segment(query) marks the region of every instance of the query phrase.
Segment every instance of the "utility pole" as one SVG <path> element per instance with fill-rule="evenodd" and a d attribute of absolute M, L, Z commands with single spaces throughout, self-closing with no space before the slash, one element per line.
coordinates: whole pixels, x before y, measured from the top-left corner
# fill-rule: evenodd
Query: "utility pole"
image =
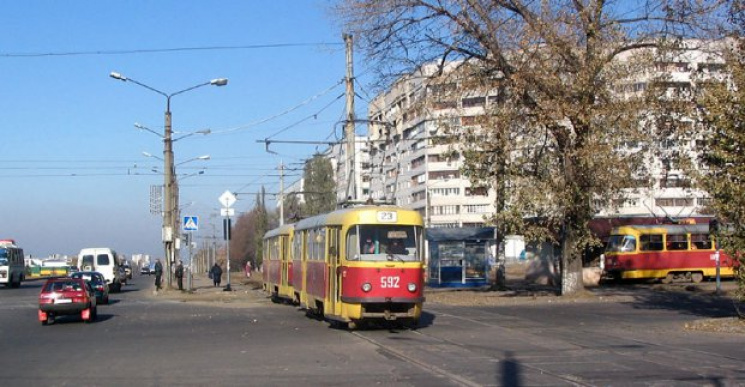
<path fill-rule="evenodd" d="M 170 102 L 171 96 L 167 96 L 165 116 L 164 145 L 164 189 L 165 209 L 164 216 L 163 239 L 165 248 L 166 272 L 167 283 L 169 290 L 172 286 L 172 269 L 175 258 L 175 241 L 177 237 L 176 213 L 177 202 L 174 181 L 175 183 L 175 171 L 172 138 L 172 120 L 170 106 Z"/>
<path fill-rule="evenodd" d="M 355 166 L 355 141 L 356 137 L 355 132 L 354 95 L 353 52 L 353 37 L 349 34 L 343 34 L 346 47 L 346 67 L 347 71 L 346 78 L 346 112 L 347 117 L 344 131 L 346 138 L 346 170 L 348 182 L 347 189 L 347 198 L 353 201 L 357 199 L 356 175 Z"/>
<path fill-rule="evenodd" d="M 279 167 L 280 179 L 280 186 L 278 198 L 280 202 L 279 211 L 279 224 L 280 226 L 284 225 L 284 197 L 283 190 L 284 192 L 283 180 L 284 182 L 283 176 L 283 172 L 284 166 L 281 160 Z"/>

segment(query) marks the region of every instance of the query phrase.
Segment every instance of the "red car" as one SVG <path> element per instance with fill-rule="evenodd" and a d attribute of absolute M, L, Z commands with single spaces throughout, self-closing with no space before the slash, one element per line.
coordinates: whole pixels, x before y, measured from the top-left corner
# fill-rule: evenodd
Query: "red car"
<path fill-rule="evenodd" d="M 40 322 L 44 325 L 53 323 L 55 316 L 64 315 L 79 315 L 86 322 L 91 322 L 96 320 L 97 316 L 97 307 L 95 294 L 88 282 L 81 278 L 49 278 L 42 288 L 39 298 L 39 306 L 38 317 Z"/>

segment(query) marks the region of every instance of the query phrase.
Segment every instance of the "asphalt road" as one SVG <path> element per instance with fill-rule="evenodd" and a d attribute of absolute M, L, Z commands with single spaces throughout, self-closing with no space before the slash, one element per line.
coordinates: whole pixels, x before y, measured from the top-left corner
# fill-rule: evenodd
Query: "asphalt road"
<path fill-rule="evenodd" d="M 349 332 L 306 317 L 303 311 L 291 306 L 273 304 L 259 292 L 239 288 L 246 301 L 239 304 L 176 301 L 152 295 L 152 277 L 137 277 L 122 293 L 112 295 L 113 304 L 99 307 L 99 322 L 87 325 L 74 318 L 65 318 L 50 326 L 41 326 L 36 317 L 36 298 L 42 281 L 25 282 L 20 289 L 0 288 L 0 379 L 6 386 L 41 386 L 92 385 L 98 386 L 235 385 L 353 385 L 474 386 L 489 385 L 532 386 L 683 385 L 700 386 L 745 385 L 745 336 L 683 330 L 685 323 L 704 318 L 732 315 L 726 300 L 675 295 L 639 290 L 633 301 L 615 302 L 541 303 L 504 306 L 459 307 L 430 303 L 425 305 L 424 326 L 414 331 L 388 327 Z"/>

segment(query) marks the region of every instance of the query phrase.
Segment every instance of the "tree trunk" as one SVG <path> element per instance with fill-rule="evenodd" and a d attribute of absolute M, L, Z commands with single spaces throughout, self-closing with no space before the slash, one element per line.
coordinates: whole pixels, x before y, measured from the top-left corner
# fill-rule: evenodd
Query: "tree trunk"
<path fill-rule="evenodd" d="M 583 267 L 581 257 L 573 253 L 573 247 L 575 243 L 573 230 L 566 229 L 563 236 L 561 262 L 561 296 L 568 295 L 577 293 L 584 288 L 582 272 Z"/>

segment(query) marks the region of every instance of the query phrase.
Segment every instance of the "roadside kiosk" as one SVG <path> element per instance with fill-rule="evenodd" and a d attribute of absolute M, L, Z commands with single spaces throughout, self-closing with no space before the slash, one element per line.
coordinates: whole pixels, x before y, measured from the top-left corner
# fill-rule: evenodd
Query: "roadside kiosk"
<path fill-rule="evenodd" d="M 494 264 L 495 240 L 493 226 L 483 228 L 430 228 L 426 230 L 426 237 L 429 251 L 428 274 L 428 285 L 434 287 L 475 287 L 489 285 L 489 278 L 490 266 Z"/>

